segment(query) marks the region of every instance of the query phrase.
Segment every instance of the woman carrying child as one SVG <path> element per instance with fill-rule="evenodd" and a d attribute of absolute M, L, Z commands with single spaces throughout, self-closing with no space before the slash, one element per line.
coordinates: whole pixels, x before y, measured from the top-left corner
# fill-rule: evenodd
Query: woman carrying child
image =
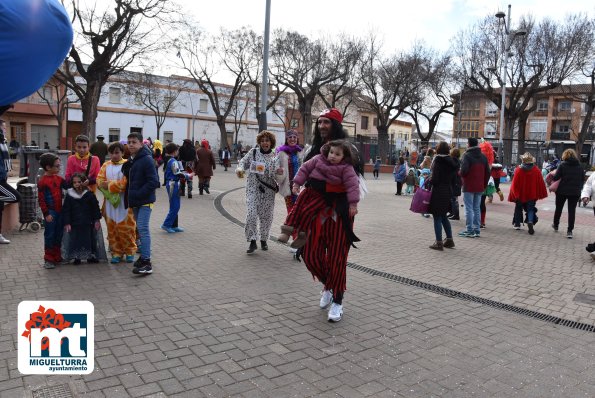
<path fill-rule="evenodd" d="M 79 173 L 73 173 L 71 180 L 72 188 L 68 189 L 65 198 L 62 210 L 62 218 L 65 234 L 63 240 L 63 258 L 68 261 L 74 259 L 73 264 L 78 265 L 84 259 L 89 263 L 97 263 L 100 261 L 107 261 L 100 222 L 101 217 L 101 213 L 97 199 L 93 193 L 87 188 L 86 182 L 88 181 L 86 175 Z"/>
<path fill-rule="evenodd" d="M 119 142 L 113 142 L 108 147 L 108 152 L 110 155 L 110 160 L 104 163 L 99 172 L 97 179 L 97 183 L 99 190 L 103 193 L 104 199 L 102 210 L 108 230 L 108 240 L 112 256 L 111 263 L 115 264 L 120 263 L 124 258 L 127 263 L 132 263 L 137 249 L 135 240 L 136 232 L 136 223 L 131 209 L 126 209 L 124 205 L 124 195 L 126 188 L 127 181 L 122 172 L 122 166 L 127 160 L 123 158 L 124 152 L 124 146 Z"/>

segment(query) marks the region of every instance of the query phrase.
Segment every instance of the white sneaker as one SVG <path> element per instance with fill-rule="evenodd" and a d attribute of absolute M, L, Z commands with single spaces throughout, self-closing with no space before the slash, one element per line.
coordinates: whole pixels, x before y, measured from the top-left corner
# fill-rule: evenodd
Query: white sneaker
<path fill-rule="evenodd" d="M 7 239 L 0 234 L 0 244 L 9 244 L 11 241 Z"/>
<path fill-rule="evenodd" d="M 322 309 L 326 309 L 331 302 L 333 296 L 331 291 L 329 290 L 324 290 L 321 292 L 320 307 Z"/>
<path fill-rule="evenodd" d="M 343 312 L 343 308 L 341 304 L 332 303 L 332 304 L 328 313 L 328 321 L 331 322 L 339 322 L 342 318 Z"/>

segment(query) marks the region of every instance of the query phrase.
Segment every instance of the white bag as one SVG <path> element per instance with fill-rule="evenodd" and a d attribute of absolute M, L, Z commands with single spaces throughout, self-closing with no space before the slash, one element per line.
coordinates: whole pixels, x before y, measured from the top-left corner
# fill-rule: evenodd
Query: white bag
<path fill-rule="evenodd" d="M 359 181 L 360 201 L 364 199 L 367 193 L 369 192 L 367 186 L 366 187 L 365 177 L 364 179 L 363 175 L 359 174 L 358 177 Z"/>

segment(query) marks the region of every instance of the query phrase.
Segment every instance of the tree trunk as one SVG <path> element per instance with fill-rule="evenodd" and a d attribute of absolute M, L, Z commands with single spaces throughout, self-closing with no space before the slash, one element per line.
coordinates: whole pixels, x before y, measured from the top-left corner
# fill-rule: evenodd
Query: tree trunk
<path fill-rule="evenodd" d="M 380 157 L 385 164 L 390 164 L 390 159 L 388 159 L 389 148 L 388 133 L 388 126 L 377 126 L 378 134 L 378 150 Z"/>
<path fill-rule="evenodd" d="M 224 148 L 227 144 L 227 134 L 225 120 L 223 117 L 218 117 L 217 122 L 220 132 L 220 148 Z M 211 147 L 212 149 L 212 144 Z"/>
<path fill-rule="evenodd" d="M 157 125 L 156 138 L 158 141 L 160 138 L 160 127 L 162 126 Z"/>
<path fill-rule="evenodd" d="M 88 136 L 91 142 L 95 142 L 96 132 L 96 121 L 98 113 L 97 106 L 100 97 L 101 87 L 98 82 L 89 82 L 85 96 L 81 102 L 82 118 L 82 126 L 81 133 Z"/>
<path fill-rule="evenodd" d="M 527 119 L 519 117 L 518 122 L 518 151 L 517 155 L 520 156 L 525 153 L 525 139 Z"/>
<path fill-rule="evenodd" d="M 583 123 L 576 142 L 576 151 L 580 161 L 583 146 L 589 132 L 590 123 L 593 113 L 593 104 L 591 103 L 588 107 L 585 117 L 583 119 Z"/>
<path fill-rule="evenodd" d="M 303 105 L 303 109 L 300 109 L 302 116 L 303 127 L 304 133 L 304 145 L 311 144 L 312 136 L 312 102 L 307 99 Z"/>
<path fill-rule="evenodd" d="M 502 164 L 509 167 L 512 163 L 511 158 L 512 160 L 512 149 L 513 145 L 512 140 L 512 124 L 509 119 L 505 119 L 503 142 L 503 155 Z"/>

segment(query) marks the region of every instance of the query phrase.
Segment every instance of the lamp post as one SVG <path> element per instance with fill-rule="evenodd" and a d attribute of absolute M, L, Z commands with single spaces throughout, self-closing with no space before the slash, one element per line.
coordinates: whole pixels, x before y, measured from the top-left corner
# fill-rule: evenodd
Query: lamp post
<path fill-rule="evenodd" d="M 499 129 L 499 144 L 500 162 L 504 162 L 504 157 L 503 138 L 505 130 L 504 120 L 505 118 L 506 94 L 507 74 L 507 67 L 509 56 L 510 48 L 516 36 L 522 36 L 527 34 L 527 30 L 523 29 L 514 30 L 510 29 L 511 25 L 511 6 L 509 3 L 508 8 L 508 15 L 501 11 L 495 14 L 496 18 L 503 20 L 505 37 L 505 45 L 503 49 L 504 53 L 504 59 L 502 67 L 502 72 L 501 103 Z M 508 21 L 504 20 L 507 16 Z"/>
<path fill-rule="evenodd" d="M 269 46 L 270 18 L 271 0 L 266 0 L 265 21 L 264 43 L 263 54 L 263 61 L 261 98 L 259 120 L 259 130 L 262 131 L 267 129 L 267 119 L 266 108 L 268 100 L 268 76 Z"/>

